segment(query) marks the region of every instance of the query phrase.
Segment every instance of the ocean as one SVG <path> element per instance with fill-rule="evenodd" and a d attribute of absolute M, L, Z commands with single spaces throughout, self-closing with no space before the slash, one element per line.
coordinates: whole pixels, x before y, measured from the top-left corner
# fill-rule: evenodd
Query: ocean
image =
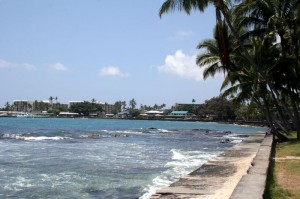
<path fill-rule="evenodd" d="M 95 119 L 32 118 L 0 118 L 0 198 L 42 198 L 69 199 L 73 198 L 98 199 L 146 199 L 158 189 L 168 186 L 182 176 L 188 174 L 225 150 L 240 142 L 247 136 L 265 129 L 255 127 L 226 124 L 220 124 L 212 122 L 194 122 L 172 121 L 133 120 Z"/>

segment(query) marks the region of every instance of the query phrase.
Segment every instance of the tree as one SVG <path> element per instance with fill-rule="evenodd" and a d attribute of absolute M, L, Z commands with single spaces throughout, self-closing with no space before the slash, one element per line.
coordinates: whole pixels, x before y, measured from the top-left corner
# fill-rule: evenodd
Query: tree
<path fill-rule="evenodd" d="M 5 106 L 3 110 L 6 111 L 11 111 L 12 109 L 12 104 L 11 106 L 9 102 L 7 102 L 6 101 Z"/>
<path fill-rule="evenodd" d="M 249 99 L 258 104 L 264 112 L 267 119 L 272 126 L 275 117 L 272 105 L 274 104 L 281 118 L 282 122 L 286 123 L 287 118 L 283 116 L 284 111 L 288 114 L 297 130 L 297 138 L 300 139 L 300 118 L 299 114 L 300 100 L 300 85 L 299 76 L 300 72 L 299 49 L 300 44 L 299 29 L 299 0 L 293 0 L 287 1 L 275 0 L 265 1 L 261 0 L 255 1 L 248 0 L 242 1 L 206 0 L 167 0 L 162 6 L 159 13 L 160 16 L 169 11 L 178 10 L 182 10 L 189 14 L 193 10 L 198 10 L 202 13 L 208 5 L 211 4 L 215 5 L 217 22 L 215 34 L 215 39 L 216 43 L 205 43 L 204 47 L 213 46 L 216 50 L 213 55 L 219 54 L 214 61 L 205 57 L 201 60 L 198 56 L 198 64 L 205 65 L 203 61 L 210 61 L 211 65 L 206 70 L 205 76 L 212 76 L 217 72 L 223 70 L 228 73 L 222 86 L 222 90 L 226 86 L 231 85 L 225 92 L 226 95 L 236 94 L 235 101 L 241 101 Z M 228 34 L 226 34 L 226 27 L 227 25 L 234 39 L 232 44 L 237 44 L 235 50 L 231 51 Z M 257 49 L 261 52 L 266 54 L 266 56 L 260 56 L 256 53 Z M 276 36 L 279 36 L 280 41 L 275 44 Z M 232 59 L 232 55 L 237 56 L 238 59 Z M 256 77 L 251 81 L 250 76 Z M 271 53 L 265 53 L 272 49 Z M 284 66 L 289 63 L 289 67 Z"/>
<path fill-rule="evenodd" d="M 49 100 L 52 107 L 53 102 L 53 99 L 55 99 L 51 96 L 50 95 Z"/>
<path fill-rule="evenodd" d="M 140 114 L 140 110 L 136 109 L 130 109 L 129 111 L 130 115 L 134 118 L 139 116 Z"/>
<path fill-rule="evenodd" d="M 97 114 L 103 111 L 103 107 L 99 104 L 93 103 L 87 102 L 89 101 L 86 101 L 82 102 L 73 104 L 70 108 L 70 111 L 77 113 L 79 113 L 81 115 L 88 116 L 92 113 L 97 113 Z"/>
<path fill-rule="evenodd" d="M 129 101 L 130 109 L 135 109 L 137 103 L 136 102 L 134 98 L 133 99 Z"/>
<path fill-rule="evenodd" d="M 120 112 L 121 112 L 122 108 L 122 102 L 120 101 L 118 101 L 114 103 L 114 108 L 113 113 L 116 114 Z"/>
<path fill-rule="evenodd" d="M 122 110 L 126 110 L 127 105 L 126 101 L 123 101 L 121 102 L 122 106 Z"/>

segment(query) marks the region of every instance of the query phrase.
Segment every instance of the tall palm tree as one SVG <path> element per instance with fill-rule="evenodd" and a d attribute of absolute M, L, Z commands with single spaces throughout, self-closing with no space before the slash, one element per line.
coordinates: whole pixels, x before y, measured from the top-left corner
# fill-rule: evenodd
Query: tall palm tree
<path fill-rule="evenodd" d="M 270 1 L 260 0 L 254 1 L 248 0 L 244 0 L 235 9 L 236 22 L 241 28 L 246 27 L 248 28 L 248 32 L 245 38 L 267 38 L 272 39 L 274 43 L 277 39 L 276 49 L 279 51 L 277 55 L 269 58 L 276 61 L 272 66 L 273 70 L 270 87 L 272 96 L 275 102 L 280 102 L 280 104 L 276 104 L 278 110 L 283 109 L 291 118 L 297 130 L 297 136 L 300 140 L 300 99 L 300 65 L 299 52 L 300 41 L 299 20 L 300 0 L 268 0 Z M 269 43 L 270 48 L 275 45 L 273 43 Z"/>
<path fill-rule="evenodd" d="M 210 76 L 214 76 L 217 72 L 223 72 L 224 76 L 231 71 L 235 64 L 231 60 L 232 53 L 234 46 L 232 39 L 228 32 L 226 24 L 223 22 L 217 23 L 214 31 L 214 39 L 208 39 L 198 44 L 197 49 L 206 49 L 205 53 L 203 53 L 197 56 L 196 61 L 197 65 L 201 67 L 205 67 L 203 74 L 204 79 Z"/>
<path fill-rule="evenodd" d="M 53 103 L 53 101 L 54 97 L 50 96 L 49 99 L 51 106 Z"/>
<path fill-rule="evenodd" d="M 159 15 L 160 17 L 164 14 L 170 11 L 178 10 L 181 11 L 185 11 L 188 15 L 193 10 L 199 10 L 200 12 L 204 12 L 205 8 L 209 5 L 213 5 L 215 8 L 216 12 L 216 16 L 217 22 L 221 22 L 222 18 L 224 18 L 224 20 L 228 26 L 238 44 L 243 52 L 245 57 L 254 68 L 259 69 L 259 67 L 255 62 L 245 47 L 239 35 L 237 30 L 232 23 L 232 18 L 231 14 L 232 8 L 229 6 L 233 5 L 232 1 L 218 0 L 166 0 L 161 7 L 159 11 Z"/>
<path fill-rule="evenodd" d="M 290 106 L 293 113 L 293 122 L 297 129 L 297 136 L 300 140 L 300 118 L 299 114 L 300 100 L 299 94 L 300 92 L 299 73 L 300 69 L 299 58 L 299 48 L 300 44 L 299 40 L 299 0 L 260 0 L 254 1 L 250 0 L 238 1 L 212 0 L 166 0 L 163 4 L 159 12 L 160 17 L 167 12 L 177 10 L 182 10 L 189 14 L 193 10 L 198 10 L 202 13 L 209 4 L 215 5 L 216 13 L 217 23 L 221 24 L 222 19 L 226 22 L 239 48 L 243 53 L 243 59 L 247 61 L 246 65 L 250 66 L 247 70 L 255 72 L 260 84 L 266 86 L 266 92 L 271 94 L 272 98 L 277 102 L 281 99 L 280 107 L 286 109 Z M 277 63 L 273 63 L 273 65 L 267 64 L 263 67 L 270 67 L 274 70 L 266 70 L 258 64 L 260 60 L 253 56 L 249 50 L 253 50 L 247 46 L 244 39 L 246 34 L 271 39 L 275 42 L 276 34 L 280 36 L 280 46 L 282 58 L 276 56 Z M 219 70 L 224 70 L 223 61 L 221 56 L 216 56 L 214 60 L 206 57 L 201 60 L 198 56 L 198 64 L 204 65 L 204 60 L 210 64 L 210 70 L 206 70 L 206 74 L 212 75 Z M 275 74 L 284 74 L 286 77 L 281 79 L 280 84 L 276 79 Z M 239 77 L 236 72 L 228 81 L 238 81 Z M 239 35 L 239 31 L 244 29 L 249 32 L 243 35 Z M 292 67 L 288 68 L 283 66 L 290 60 Z M 265 96 L 263 105 L 267 106 L 269 98 Z M 213 45 L 216 47 L 216 43 L 204 43 L 205 46 Z M 269 42 L 269 47 L 273 46 L 272 41 L 264 40 Z M 237 16 L 235 20 L 238 23 L 233 23 L 233 16 Z M 218 33 L 219 37 L 223 36 L 219 28 Z M 289 105 L 284 101 L 286 95 Z M 219 45 L 226 40 L 220 39 Z M 241 24 L 237 28 L 235 24 Z M 272 56 L 268 59 L 275 59 Z M 237 80 L 232 79 L 234 76 Z M 210 54 L 209 58 L 213 58 Z M 282 60 L 281 65 L 279 60 Z"/>

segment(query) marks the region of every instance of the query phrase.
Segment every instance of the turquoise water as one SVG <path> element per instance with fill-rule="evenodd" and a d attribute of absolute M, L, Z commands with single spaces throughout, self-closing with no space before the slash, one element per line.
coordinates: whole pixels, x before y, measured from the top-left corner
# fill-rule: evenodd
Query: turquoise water
<path fill-rule="evenodd" d="M 246 136 L 263 129 L 251 127 L 214 123 L 192 122 L 157 121 L 86 119 L 18 118 L 0 118 L 0 198 L 129 198 L 145 198 L 160 188 L 167 186 L 181 176 L 190 172 L 228 148 L 241 141 Z"/>

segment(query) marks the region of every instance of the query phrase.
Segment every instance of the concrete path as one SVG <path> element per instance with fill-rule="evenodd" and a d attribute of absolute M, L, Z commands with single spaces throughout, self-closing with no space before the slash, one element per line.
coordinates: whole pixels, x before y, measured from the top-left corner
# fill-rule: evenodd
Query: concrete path
<path fill-rule="evenodd" d="M 234 199 L 261 198 L 262 194 L 263 194 L 267 170 L 268 167 L 272 141 L 272 136 L 265 137 L 265 133 L 259 133 L 249 137 L 242 142 L 229 149 L 214 159 L 201 166 L 201 167 L 189 174 L 183 177 L 178 181 L 172 184 L 168 187 L 160 190 L 150 197 L 150 199 L 230 199 L 228 198 Z"/>
<path fill-rule="evenodd" d="M 244 176 L 243 177 L 238 184 L 230 198 L 231 199 L 251 199 L 255 198 L 258 199 L 262 199 L 263 197 L 264 192 L 265 188 L 268 169 L 271 156 L 271 152 L 273 139 L 271 135 L 269 135 L 264 139 L 254 160 L 253 161 L 252 166 L 249 170 L 248 174 Z"/>

